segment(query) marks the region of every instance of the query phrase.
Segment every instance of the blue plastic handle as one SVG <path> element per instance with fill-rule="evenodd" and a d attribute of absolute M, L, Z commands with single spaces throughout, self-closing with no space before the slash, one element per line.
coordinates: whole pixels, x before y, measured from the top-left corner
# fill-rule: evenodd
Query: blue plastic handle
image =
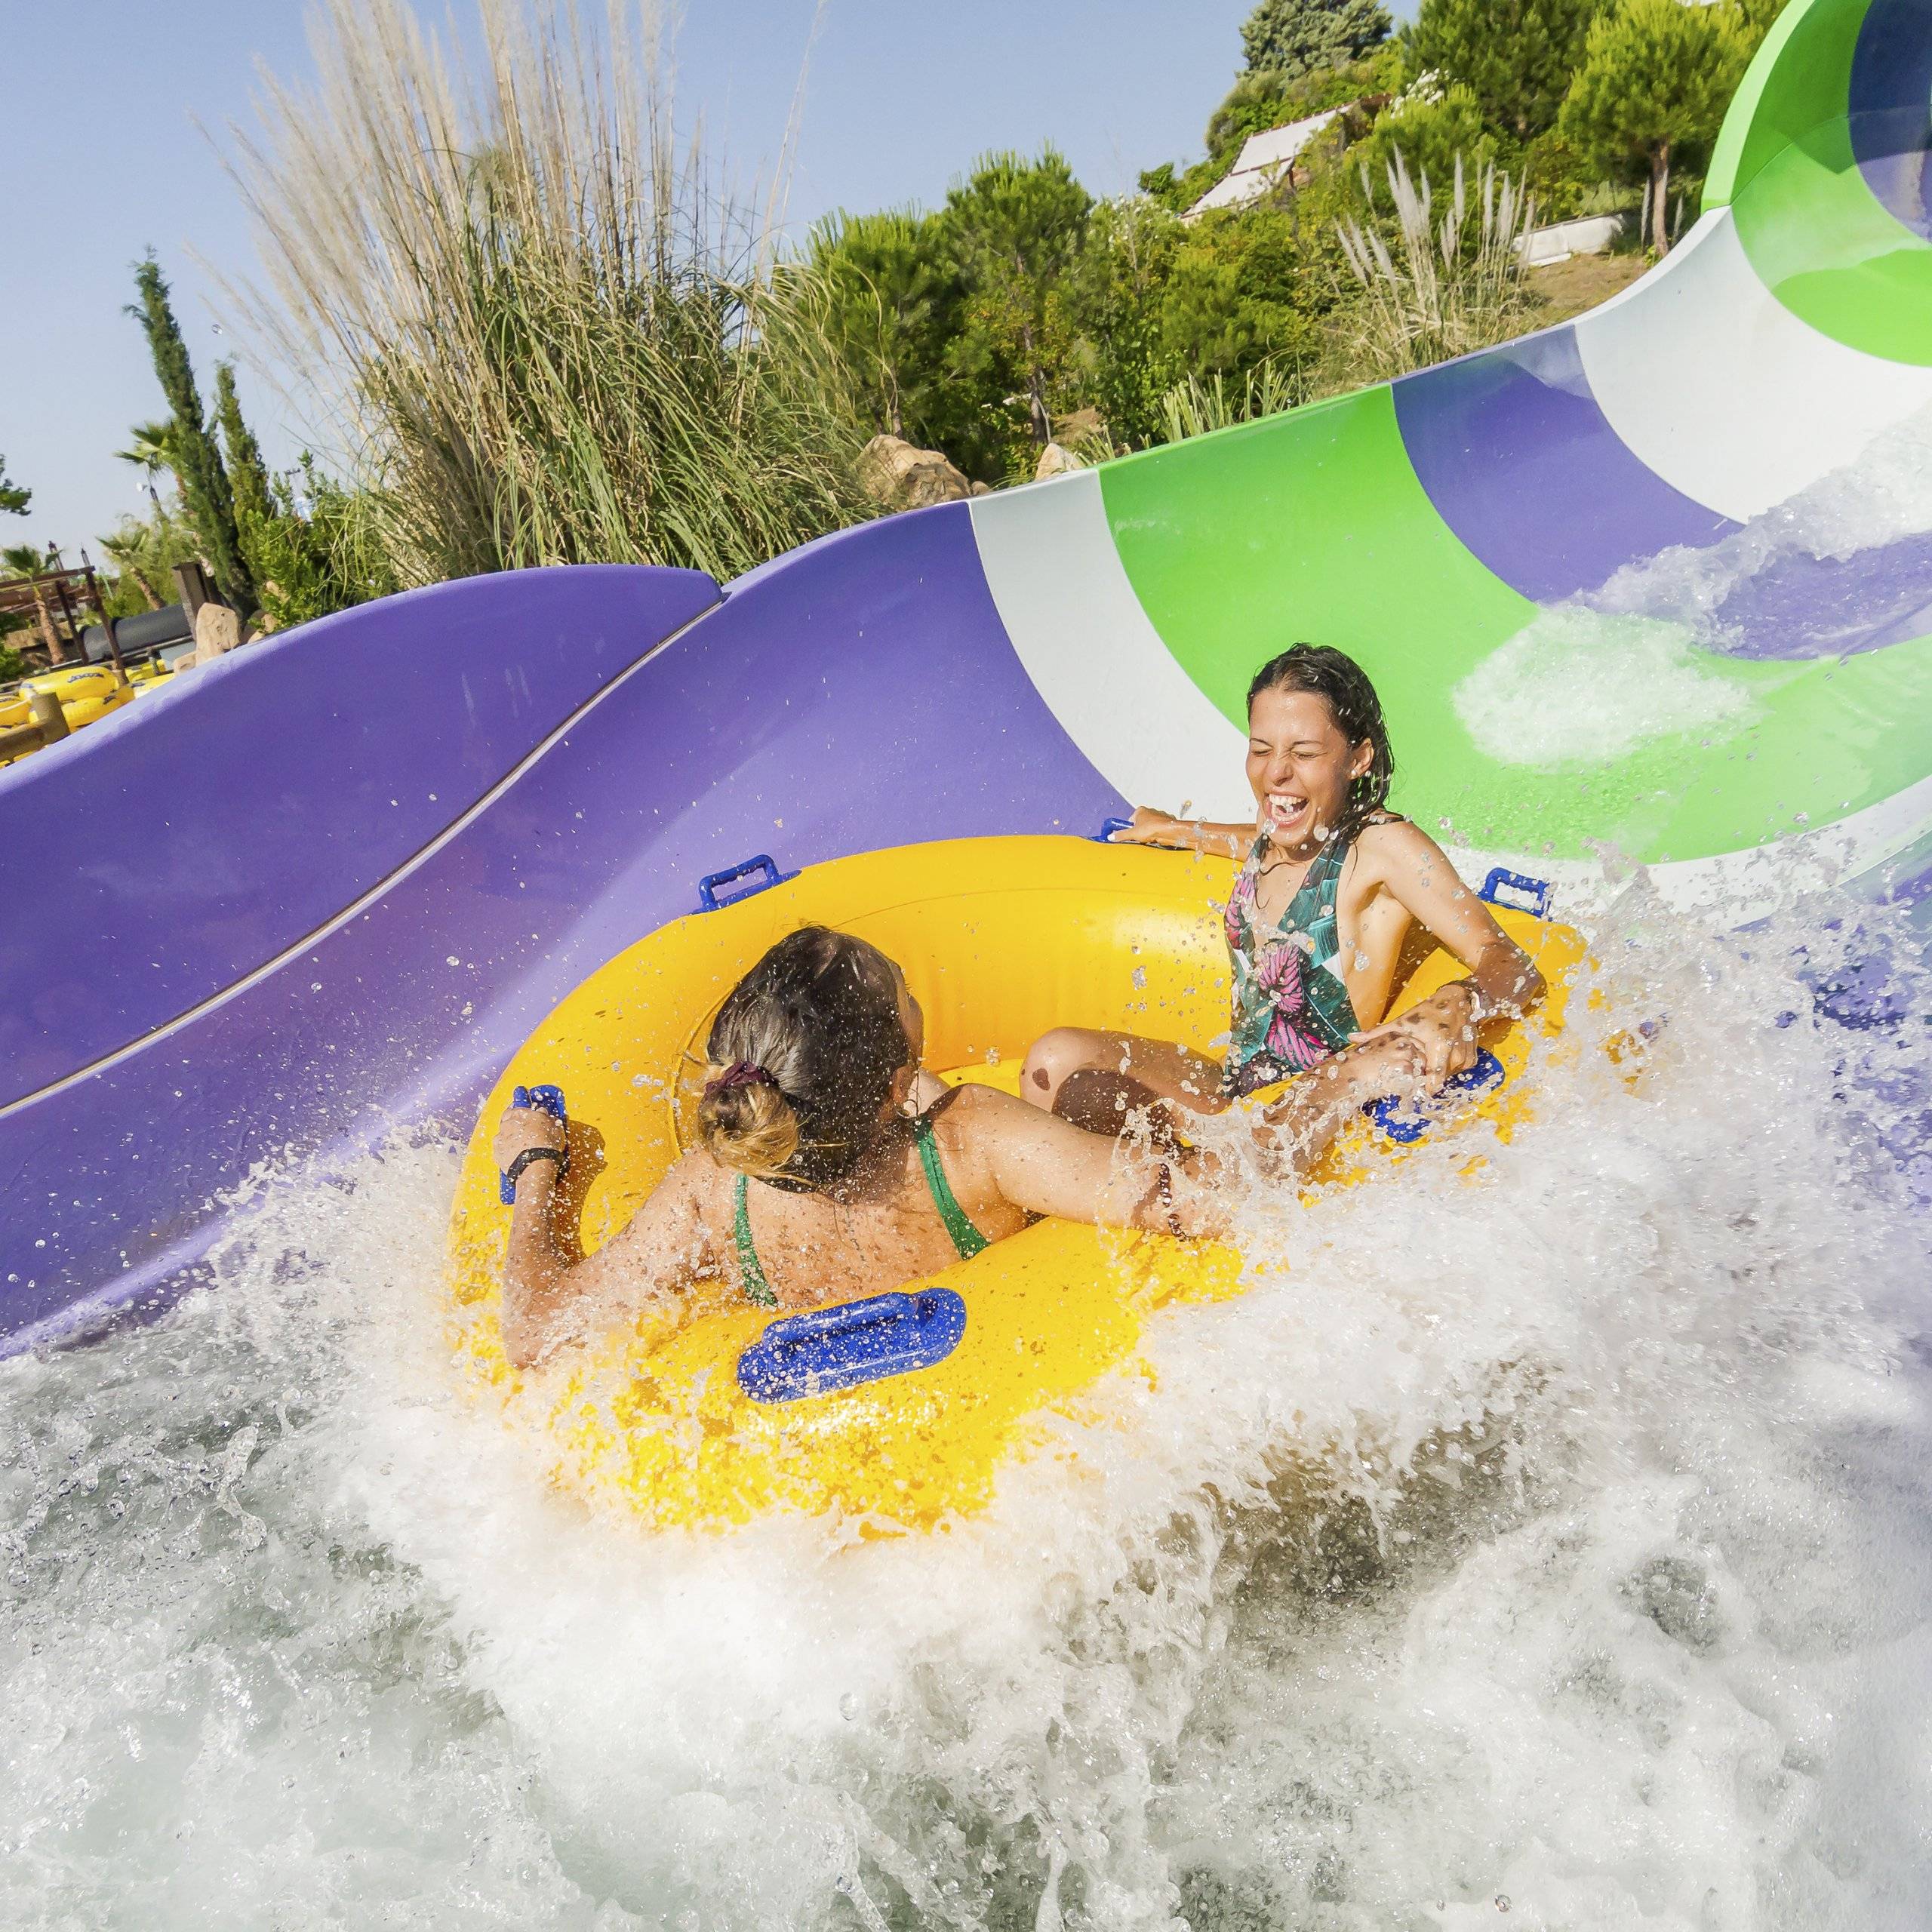
<path fill-rule="evenodd" d="M 1539 880 L 1499 866 L 1491 869 L 1480 890 L 1479 897 L 1491 903 L 1509 906 L 1513 903 L 1500 897 L 1505 889 L 1527 894 L 1531 903 L 1526 906 L 1515 906 L 1513 909 L 1526 910 L 1538 918 L 1546 918 L 1552 888 L 1550 881 Z"/>
<path fill-rule="evenodd" d="M 934 1365 L 952 1354 L 965 1331 L 968 1310 L 961 1297 L 948 1289 L 887 1294 L 774 1321 L 739 1359 L 736 1375 L 740 1387 L 752 1400 L 771 1404 L 796 1401 L 861 1385 Z"/>
<path fill-rule="evenodd" d="M 544 1084 L 528 1088 L 519 1084 L 513 1088 L 512 1106 L 532 1107 L 562 1122 L 568 1121 L 565 1097 L 561 1089 L 554 1084 Z M 500 1171 L 500 1201 L 503 1205 L 512 1204 L 515 1199 L 515 1186 L 505 1173 Z"/>
<path fill-rule="evenodd" d="M 1131 817 L 1108 817 L 1103 818 L 1099 831 L 1091 836 L 1094 842 L 1111 842 L 1112 833 L 1130 828 L 1133 821 Z"/>
<path fill-rule="evenodd" d="M 1411 1144 L 1423 1138 L 1436 1123 L 1433 1115 L 1392 1096 L 1386 1096 L 1366 1105 L 1362 1110 L 1385 1137 L 1401 1144 Z M 1469 1094 L 1485 1092 L 1502 1084 L 1506 1076 L 1505 1069 L 1494 1054 L 1484 1048 L 1472 1066 L 1445 1081 L 1443 1092 Z"/>
<path fill-rule="evenodd" d="M 714 912 L 799 876 L 798 872 L 782 873 L 770 854 L 759 854 L 724 870 L 703 877 L 699 882 L 700 911 Z M 718 897 L 718 888 L 756 872 L 764 875 L 759 881 L 723 900 Z"/>

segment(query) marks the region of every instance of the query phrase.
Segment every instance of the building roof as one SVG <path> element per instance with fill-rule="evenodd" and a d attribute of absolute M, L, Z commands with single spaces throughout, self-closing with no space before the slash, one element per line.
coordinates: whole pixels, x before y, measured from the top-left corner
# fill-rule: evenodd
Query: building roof
<path fill-rule="evenodd" d="M 1186 211 L 1189 219 L 1212 209 L 1244 206 L 1260 198 L 1280 180 L 1313 137 L 1347 110 L 1337 106 L 1307 118 L 1251 136 L 1245 141 L 1230 172 L 1204 194 Z"/>

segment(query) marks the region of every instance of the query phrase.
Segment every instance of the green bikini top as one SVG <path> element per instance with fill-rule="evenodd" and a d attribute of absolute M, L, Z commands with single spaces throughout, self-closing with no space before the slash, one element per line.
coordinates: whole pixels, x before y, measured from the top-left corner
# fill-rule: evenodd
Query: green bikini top
<path fill-rule="evenodd" d="M 936 1209 L 961 1260 L 972 1258 L 989 1244 L 961 1208 L 952 1190 L 943 1170 L 930 1115 L 921 1115 L 914 1123 L 915 1140 L 924 1174 Z M 778 1298 L 768 1284 L 757 1256 L 748 1217 L 748 1176 L 739 1174 L 734 1189 L 734 1238 L 744 1292 L 749 1300 L 761 1306 L 777 1307 Z"/>

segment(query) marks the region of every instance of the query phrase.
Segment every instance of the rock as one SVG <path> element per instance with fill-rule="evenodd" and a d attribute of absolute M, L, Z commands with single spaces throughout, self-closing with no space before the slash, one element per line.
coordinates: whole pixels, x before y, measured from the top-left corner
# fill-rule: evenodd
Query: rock
<path fill-rule="evenodd" d="M 238 647 L 241 641 L 240 621 L 237 613 L 226 605 L 211 601 L 203 603 L 195 614 L 194 626 L 196 647 L 194 661 L 198 664 L 207 663 Z"/>
<path fill-rule="evenodd" d="M 1042 451 L 1035 467 L 1035 480 L 1039 481 L 1088 467 L 1075 453 L 1056 441 L 1049 442 Z"/>
<path fill-rule="evenodd" d="M 917 448 L 901 438 L 882 434 L 872 438 L 860 453 L 857 465 L 861 485 L 869 496 L 891 510 L 903 510 L 968 498 L 972 488 L 964 475 L 940 452 Z"/>
<path fill-rule="evenodd" d="M 971 495 L 976 498 L 992 494 L 992 486 L 980 481 L 974 481 L 971 486 Z"/>

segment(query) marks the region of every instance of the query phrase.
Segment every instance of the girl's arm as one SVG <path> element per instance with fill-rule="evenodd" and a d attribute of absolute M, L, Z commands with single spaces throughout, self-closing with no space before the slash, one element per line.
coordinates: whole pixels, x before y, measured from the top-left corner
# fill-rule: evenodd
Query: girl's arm
<path fill-rule="evenodd" d="M 532 1162 L 518 1178 L 503 1276 L 501 1323 L 506 1353 L 513 1367 L 530 1368 L 562 1343 L 577 1340 L 635 1309 L 652 1293 L 678 1287 L 714 1270 L 696 1189 L 695 1155 L 678 1160 L 627 1226 L 592 1257 L 576 1254 L 561 1213 L 555 1162 Z M 498 1165 L 506 1168 L 518 1153 L 533 1146 L 564 1146 L 565 1126 L 541 1110 L 513 1107 L 506 1112 L 494 1143 Z"/>
<path fill-rule="evenodd" d="M 1168 1196 L 1165 1200 L 1146 1161 L 1121 1159 L 1118 1140 L 1091 1133 L 1010 1096 L 988 1090 L 975 1113 L 983 1119 L 994 1182 L 1006 1201 L 1029 1212 L 1081 1222 L 1209 1237 L 1227 1232 L 1232 1204 L 1223 1161 L 1201 1150 L 1168 1157 Z M 1296 1080 L 1286 1098 L 1250 1118 L 1257 1151 L 1280 1179 L 1303 1178 L 1340 1127 L 1365 1101 L 1392 1094 L 1412 1094 L 1420 1084 L 1421 1056 L 1413 1041 L 1392 1039 L 1365 1048 L 1349 1050 Z"/>
<path fill-rule="evenodd" d="M 1437 843 L 1413 823 L 1401 821 L 1374 827 L 1360 842 L 1374 853 L 1379 881 L 1415 920 L 1467 968 L 1467 978 L 1451 983 L 1399 1017 L 1355 1035 L 1361 1044 L 1407 1033 L 1423 1048 L 1432 1086 L 1475 1062 L 1476 1029 L 1493 1020 L 1515 1020 L 1543 996 L 1546 984 L 1533 961 L 1503 931 L 1483 900 L 1463 881 Z"/>
<path fill-rule="evenodd" d="M 1155 808 L 1136 807 L 1129 825 L 1112 833 L 1109 842 L 1154 845 L 1187 849 L 1239 859 L 1245 857 L 1257 835 L 1255 826 L 1180 818 Z"/>

